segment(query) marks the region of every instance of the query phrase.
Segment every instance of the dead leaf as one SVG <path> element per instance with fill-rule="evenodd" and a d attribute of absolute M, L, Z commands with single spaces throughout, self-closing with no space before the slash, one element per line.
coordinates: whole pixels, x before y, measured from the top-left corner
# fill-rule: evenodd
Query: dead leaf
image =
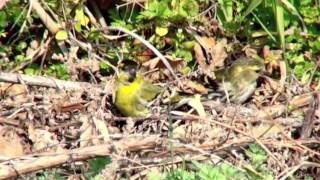
<path fill-rule="evenodd" d="M 202 37 L 203 42 L 205 43 L 206 47 L 210 52 L 212 49 L 216 44 L 216 42 L 214 38 L 210 37 Z"/>
<path fill-rule="evenodd" d="M 149 74 L 148 78 L 153 81 L 168 79 L 168 77 L 171 77 L 171 74 L 169 70 L 163 64 L 161 60 L 157 57 L 152 59 L 151 59 L 143 63 L 142 66 L 146 67 L 151 70 L 159 69 L 159 71 L 155 71 Z M 181 58 L 174 58 L 171 56 L 165 56 L 165 58 L 166 58 L 173 69 L 179 72 L 184 73 L 184 72 L 186 68 L 187 62 L 185 61 Z"/>
<path fill-rule="evenodd" d="M 152 58 L 153 56 L 154 58 L 154 54 L 152 50 L 148 49 L 145 50 L 140 54 L 136 56 L 135 55 L 135 60 L 136 58 L 137 62 L 142 63 L 146 62 Z"/>
<path fill-rule="evenodd" d="M 59 142 L 56 135 L 46 130 L 42 129 L 36 129 L 32 126 L 34 125 L 29 125 L 28 130 L 29 138 L 33 143 L 33 150 L 37 151 L 39 150 L 43 150 L 52 146 L 52 145 L 56 145 L 54 147 L 54 151 L 55 151 L 60 148 L 59 143 Z"/>
<path fill-rule="evenodd" d="M 195 57 L 196 62 L 198 63 L 200 67 L 205 67 L 206 63 L 206 59 L 203 52 L 201 47 L 199 43 L 195 43 L 194 47 Z"/>
<path fill-rule="evenodd" d="M 307 94 L 303 94 L 299 96 L 294 97 L 289 103 L 290 110 L 293 110 L 298 108 L 301 107 L 308 105 L 311 101 L 312 103 L 312 97 L 313 97 L 311 93 L 305 93 Z"/>
<path fill-rule="evenodd" d="M 202 94 L 208 94 L 208 90 L 203 85 L 196 82 L 192 81 L 188 79 L 187 80 L 183 80 L 182 83 L 184 86 L 180 88 L 183 88 L 182 91 L 188 93 L 193 94 L 197 93 Z"/>
<path fill-rule="evenodd" d="M 274 125 L 272 126 L 269 124 L 262 124 L 257 127 L 254 127 L 250 128 L 251 132 L 252 135 L 256 138 L 260 138 L 260 136 L 263 136 L 265 138 L 274 138 L 278 137 L 278 135 L 282 132 L 282 128 L 278 125 Z"/>
<path fill-rule="evenodd" d="M 105 123 L 103 120 L 93 117 L 93 121 L 96 127 L 99 131 L 103 137 L 103 138 L 105 142 L 109 142 L 110 140 L 109 132 Z"/>
<path fill-rule="evenodd" d="M 268 85 L 269 85 L 272 90 L 277 92 L 281 90 L 281 87 L 280 82 L 267 76 L 263 76 L 263 77 Z"/>
<path fill-rule="evenodd" d="M 179 71 L 180 70 L 184 67 L 186 66 L 186 62 L 181 58 L 173 58 L 172 56 L 166 55 L 165 57 L 173 68 L 174 69 Z M 155 58 L 149 60 L 142 64 L 144 67 L 148 67 L 149 69 L 162 68 L 162 69 L 167 67 L 162 63 L 162 62 L 159 57 L 155 57 Z"/>
<path fill-rule="evenodd" d="M 200 37 L 202 38 L 198 39 L 198 43 L 195 43 L 194 49 L 195 53 L 196 62 L 199 64 L 200 70 L 203 74 L 211 78 L 211 79 L 215 79 L 214 72 L 217 69 L 224 67 L 224 63 L 226 58 L 228 56 L 226 52 L 225 47 L 227 44 L 227 40 L 223 39 L 216 43 L 214 39 L 211 37 Z M 203 52 L 202 48 L 203 48 L 205 52 Z"/>
<path fill-rule="evenodd" d="M 206 117 L 206 113 L 202 104 L 201 101 L 200 97 L 202 97 L 198 94 L 197 93 L 194 97 L 189 100 L 188 104 L 195 109 L 200 117 Z"/>
<path fill-rule="evenodd" d="M 282 61 L 282 50 L 270 50 L 269 47 L 265 46 L 263 49 L 263 56 L 265 60 L 267 72 L 271 74 L 272 73 L 274 69 L 279 69 L 280 65 L 280 61 Z"/>
<path fill-rule="evenodd" d="M 0 83 L 0 95 L 2 96 L 6 96 L 9 98 L 11 98 L 15 105 L 16 104 L 22 104 L 27 102 L 28 100 L 27 95 L 27 91 L 25 86 L 24 85 L 16 84 L 4 83 Z"/>
<path fill-rule="evenodd" d="M 4 137 L 0 136 L 0 145 L 1 143 L 0 150 L 0 156 L 10 157 L 9 158 L 20 156 L 23 155 L 23 148 L 21 144 L 15 141 L 16 142 L 12 142 L 5 139 Z"/>
<path fill-rule="evenodd" d="M 100 61 L 93 59 L 89 59 L 91 60 L 82 60 L 78 62 L 80 63 L 76 64 L 76 68 L 79 69 L 87 71 L 89 71 L 89 70 L 93 72 L 96 72 L 100 70 Z"/>
<path fill-rule="evenodd" d="M 100 144 L 100 140 L 97 138 L 98 136 L 94 126 L 92 122 L 89 118 L 89 117 L 84 115 L 80 117 L 80 122 L 81 120 L 82 124 L 80 128 L 81 135 L 80 136 L 80 147 L 84 147 L 91 144 Z"/>
<path fill-rule="evenodd" d="M 212 54 L 211 55 L 214 45 L 215 47 L 215 41 L 213 38 L 207 37 L 201 37 L 197 40 L 200 42 L 196 43 L 195 42 L 194 48 L 196 61 L 199 65 L 201 67 L 205 69 L 208 64 L 207 63 L 212 59 L 206 59 L 210 57 L 205 58 L 207 57 L 205 56 L 211 56 Z M 205 53 L 203 52 L 202 48 L 204 49 Z"/>
<path fill-rule="evenodd" d="M 212 52 L 212 62 L 215 68 L 223 67 L 224 66 L 224 62 L 228 55 L 227 54 L 225 48 L 227 44 L 227 40 L 224 38 L 216 44 L 213 48 L 211 54 Z"/>
<path fill-rule="evenodd" d="M 285 113 L 287 109 L 286 105 L 280 104 L 278 105 L 273 105 L 262 107 L 260 111 L 258 111 L 257 115 L 256 113 L 256 117 L 259 119 L 266 119 L 275 118 L 280 116 L 283 115 L 284 111 Z"/>
<path fill-rule="evenodd" d="M 10 129 L 2 128 L 2 126 L 0 126 L 0 156 L 5 156 L 5 158 L 10 158 L 20 156 L 24 154 L 23 147 L 23 146 L 21 143 L 21 139 L 18 134 Z"/>
<path fill-rule="evenodd" d="M 186 132 L 185 127 L 181 126 L 177 126 L 179 127 L 174 128 L 172 134 L 173 132 L 173 138 L 176 139 L 185 139 L 186 135 Z"/>
<path fill-rule="evenodd" d="M 71 112 L 78 111 L 76 110 L 80 111 L 84 109 L 86 105 L 84 104 L 88 103 L 84 101 L 78 102 L 65 102 L 62 100 L 56 100 L 52 106 L 52 107 L 50 108 L 56 112 L 60 113 Z"/>

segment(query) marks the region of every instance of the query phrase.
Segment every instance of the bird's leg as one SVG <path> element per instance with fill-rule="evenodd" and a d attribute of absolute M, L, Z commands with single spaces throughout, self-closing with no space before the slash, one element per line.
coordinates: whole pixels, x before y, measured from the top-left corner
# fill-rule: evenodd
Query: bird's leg
<path fill-rule="evenodd" d="M 222 81 L 224 93 L 225 93 L 225 97 L 223 98 L 226 98 L 228 103 L 230 104 L 229 93 L 228 92 L 226 87 L 225 89 L 225 83 L 224 78 Z"/>

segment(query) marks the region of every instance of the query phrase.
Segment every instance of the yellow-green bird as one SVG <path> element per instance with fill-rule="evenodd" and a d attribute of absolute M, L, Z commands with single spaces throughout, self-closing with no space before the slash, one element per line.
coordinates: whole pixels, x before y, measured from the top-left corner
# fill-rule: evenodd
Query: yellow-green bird
<path fill-rule="evenodd" d="M 161 89 L 160 87 L 152 84 L 148 81 L 144 79 L 142 73 L 133 74 L 129 72 L 121 71 L 118 76 L 117 81 L 117 88 L 116 93 L 115 104 L 117 108 L 122 114 L 126 116 L 137 117 L 146 117 L 150 115 L 150 112 L 148 106 L 148 102 L 154 99 Z"/>
<path fill-rule="evenodd" d="M 245 102 L 252 95 L 256 88 L 257 84 L 257 79 L 262 73 L 264 69 L 264 64 L 262 60 L 242 57 L 233 62 L 233 64 L 228 68 L 215 72 L 219 87 L 219 91 L 226 92 L 228 96 L 230 101 L 237 104 L 241 104 Z"/>

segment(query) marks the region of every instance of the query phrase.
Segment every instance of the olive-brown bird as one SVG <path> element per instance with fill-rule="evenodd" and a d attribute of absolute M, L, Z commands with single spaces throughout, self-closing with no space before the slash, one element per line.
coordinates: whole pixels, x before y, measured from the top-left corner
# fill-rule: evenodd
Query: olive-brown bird
<path fill-rule="evenodd" d="M 226 96 L 228 96 L 230 101 L 237 104 L 241 104 L 245 102 L 249 98 L 251 97 L 257 86 L 257 79 L 262 73 L 264 69 L 264 64 L 262 60 L 242 57 L 233 62 L 231 66 L 225 69 L 215 72 L 216 78 L 218 82 L 219 87 L 219 91 L 224 92 Z"/>

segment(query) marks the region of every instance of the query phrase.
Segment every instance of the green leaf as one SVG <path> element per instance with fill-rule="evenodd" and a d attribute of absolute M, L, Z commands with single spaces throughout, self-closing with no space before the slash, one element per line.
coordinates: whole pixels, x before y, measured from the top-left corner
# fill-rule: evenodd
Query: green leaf
<path fill-rule="evenodd" d="M 27 60 L 25 56 L 21 54 L 15 56 L 15 61 L 18 62 L 22 62 Z"/>
<path fill-rule="evenodd" d="M 24 69 L 24 73 L 28 75 L 39 75 L 40 71 L 40 65 L 36 64 L 32 64 L 30 65 L 26 68 Z"/>
<path fill-rule="evenodd" d="M 80 23 L 76 23 L 74 27 L 77 32 L 81 32 L 82 30 L 81 24 Z"/>
<path fill-rule="evenodd" d="M 168 28 L 166 27 L 156 27 L 155 31 L 157 35 L 159 35 L 161 37 L 165 36 L 168 32 Z"/>
<path fill-rule="evenodd" d="M 57 32 L 55 36 L 56 39 L 60 41 L 66 40 L 68 38 L 68 34 L 66 30 L 61 30 Z"/>
<path fill-rule="evenodd" d="M 89 23 L 89 18 L 87 16 L 86 17 L 82 8 L 78 8 L 75 13 L 75 20 L 77 23 L 75 25 L 75 29 L 77 32 L 81 32 L 82 30 L 82 26 L 87 26 Z"/>
<path fill-rule="evenodd" d="M 184 59 L 185 61 L 190 62 L 194 59 L 193 58 L 191 51 L 183 49 L 178 49 L 174 52 L 173 57 L 180 57 Z"/>
<path fill-rule="evenodd" d="M 27 43 L 23 41 L 20 41 L 16 48 L 16 50 L 20 52 L 26 48 L 27 47 Z"/>
<path fill-rule="evenodd" d="M 299 54 L 301 55 L 297 55 L 293 57 L 292 57 L 291 61 L 295 63 L 296 64 L 305 62 L 305 60 L 303 54 Z"/>
<path fill-rule="evenodd" d="M 83 26 L 87 26 L 89 22 L 89 18 L 87 16 L 86 17 L 82 8 L 80 8 L 76 10 L 75 15 L 76 13 L 75 18 L 75 20 Z"/>
<path fill-rule="evenodd" d="M 95 175 L 99 173 L 104 169 L 106 165 L 111 163 L 111 159 L 108 155 L 108 157 L 102 157 L 96 158 L 89 160 L 90 168 L 94 176 Z"/>
<path fill-rule="evenodd" d="M 195 42 L 196 41 L 186 41 L 182 43 L 181 46 L 186 49 L 188 50 L 192 50 L 194 48 Z"/>
<path fill-rule="evenodd" d="M 156 170 L 151 170 L 153 171 L 148 172 L 147 177 L 148 180 L 161 180 L 164 179 L 160 176 L 162 176 L 160 172 Z"/>
<path fill-rule="evenodd" d="M 60 79 L 65 80 L 69 80 L 70 78 L 70 76 L 65 68 L 65 65 L 63 64 L 53 64 L 49 66 L 48 69 L 45 70 L 45 74 L 50 76 L 54 76 Z"/>
<path fill-rule="evenodd" d="M 5 27 L 6 23 L 7 17 L 6 13 L 4 11 L 0 11 L 0 28 L 1 28 Z"/>

